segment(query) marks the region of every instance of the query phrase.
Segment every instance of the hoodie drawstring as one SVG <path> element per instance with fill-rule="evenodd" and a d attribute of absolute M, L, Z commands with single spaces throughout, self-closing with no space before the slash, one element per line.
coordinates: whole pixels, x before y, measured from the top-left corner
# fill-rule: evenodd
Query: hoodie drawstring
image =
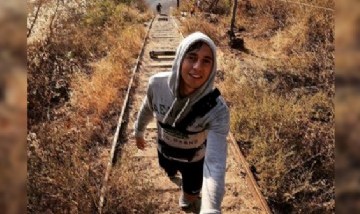
<path fill-rule="evenodd" d="M 175 98 L 171 105 L 169 109 L 165 115 L 162 121 L 162 123 L 166 123 L 165 122 L 173 108 L 177 100 L 177 98 Z"/>
<path fill-rule="evenodd" d="M 175 124 L 180 117 L 183 113 L 187 107 L 189 103 L 190 99 L 191 98 L 188 98 L 185 104 L 181 110 L 178 115 L 175 119 L 172 125 L 172 127 L 175 127 Z"/>

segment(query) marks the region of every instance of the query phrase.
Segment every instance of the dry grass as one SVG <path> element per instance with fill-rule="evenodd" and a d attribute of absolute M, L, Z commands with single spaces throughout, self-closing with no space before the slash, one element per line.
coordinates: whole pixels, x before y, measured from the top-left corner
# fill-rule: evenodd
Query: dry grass
<path fill-rule="evenodd" d="M 140 36 L 144 37 L 144 31 L 139 28 L 127 28 L 122 31 L 117 39 L 115 39 L 115 35 L 109 35 L 111 43 L 114 47 L 110 51 L 108 57 L 104 58 L 98 62 L 93 64 L 93 72 L 90 77 L 82 73 L 75 73 L 70 86 L 73 92 L 69 102 L 80 114 L 91 115 L 95 119 L 99 120 L 101 117 L 107 110 L 110 104 L 119 99 L 121 100 L 121 94 L 119 94 L 119 90 L 126 90 L 128 80 L 131 74 L 131 66 L 135 61 L 142 41 Z M 89 122 L 94 122 L 91 118 Z M 97 121 L 95 124 L 99 123 L 101 121 Z"/>
<path fill-rule="evenodd" d="M 204 12 L 209 12 L 208 10 L 210 7 L 212 2 L 210 1 L 202 1 L 199 9 L 196 6 L 196 0 L 190 0 L 188 1 L 182 1 L 180 5 L 180 8 L 175 11 L 174 14 L 175 15 L 180 15 L 180 12 L 190 12 L 192 7 L 195 6 L 195 13 Z M 232 5 L 232 3 L 231 1 L 223 0 L 219 0 L 216 5 L 213 6 L 211 12 L 214 13 L 222 15 L 226 15 L 230 14 Z"/>
<path fill-rule="evenodd" d="M 140 49 L 144 35 L 143 21 L 149 18 L 149 13 L 142 14 L 135 8 L 136 4 L 131 7 L 108 0 L 96 2 L 87 14 L 70 14 L 68 19 L 59 21 L 57 26 L 62 26 L 61 31 L 55 31 L 53 38 L 44 42 L 36 42 L 31 44 L 28 49 L 29 85 L 29 127 L 28 142 L 29 146 L 28 159 L 29 180 L 28 187 L 28 211 L 41 213 L 50 212 L 58 213 L 69 212 L 94 213 L 97 209 L 100 189 L 108 156 L 109 143 L 122 103 L 122 98 L 134 62 Z M 109 6 L 104 9 L 104 5 Z"/>
<path fill-rule="evenodd" d="M 230 17 L 224 15 L 229 15 L 232 6 L 229 1 L 220 0 L 217 5 L 213 6 L 212 13 L 211 15 L 207 10 L 210 6 L 210 4 L 202 3 L 202 9 L 196 9 L 195 13 L 193 17 L 190 16 L 189 12 L 194 5 L 196 5 L 195 1 L 188 1 L 181 4 L 179 9 L 174 12 L 174 15 L 180 16 L 180 12 L 186 11 L 188 13 L 186 17 L 179 20 L 182 22 L 182 26 L 181 30 L 185 36 L 196 31 L 202 32 L 209 36 L 215 43 L 216 45 L 220 46 L 227 45 L 226 43 L 228 35 L 226 34 L 230 24 Z"/>
<path fill-rule="evenodd" d="M 238 32 L 238 36 L 244 38 L 245 46 L 254 53 L 251 57 L 240 53 L 234 57 L 226 52 L 225 56 L 220 55 L 221 67 L 220 75 L 224 79 L 219 84 L 222 92 L 231 107 L 231 127 L 241 148 L 246 155 L 260 186 L 272 209 L 276 213 L 301 213 L 306 212 L 315 213 L 334 212 L 334 107 L 333 101 L 334 91 L 334 38 L 334 16 L 332 12 L 311 8 L 306 8 L 274 1 L 248 1 L 240 3 L 239 16 L 237 20 L 237 26 L 242 26 L 246 29 L 245 33 Z M 333 1 L 319 1 L 309 3 L 333 8 Z"/>
<path fill-rule="evenodd" d="M 146 180 L 146 179 L 141 173 L 141 169 L 138 168 L 133 160 L 135 152 L 133 148 L 128 146 L 121 148 L 121 158 L 113 168 L 109 184 L 108 185 L 109 189 L 107 193 L 107 199 L 106 203 L 104 207 L 104 213 L 122 213 L 126 214 L 131 213 L 144 213 L 155 214 L 153 210 L 157 210 L 155 198 L 153 197 L 148 197 L 154 189 L 153 184 Z"/>
<path fill-rule="evenodd" d="M 202 32 L 210 37 L 216 44 L 220 44 L 221 41 L 223 36 L 221 31 L 218 31 L 218 28 L 205 19 L 199 20 L 199 17 L 191 17 L 193 18 L 188 18 L 187 20 L 183 22 L 181 31 L 183 32 L 184 36 L 188 35 L 194 32 L 198 31 Z"/>
<path fill-rule="evenodd" d="M 251 166 L 265 195 L 276 212 L 292 212 L 302 210 L 313 211 L 311 210 L 330 211 L 333 207 L 333 177 L 334 145 L 333 126 L 334 118 L 332 99 L 322 92 L 309 95 L 300 94 L 285 97 L 273 91 L 265 81 L 252 82 L 243 72 L 248 68 L 234 64 L 227 64 L 224 70 L 228 71 L 223 82 L 219 84 L 224 96 L 231 106 L 231 127 L 243 151 L 247 155 L 247 159 Z M 317 200 L 322 203 L 329 202 L 327 206 L 317 207 Z"/>

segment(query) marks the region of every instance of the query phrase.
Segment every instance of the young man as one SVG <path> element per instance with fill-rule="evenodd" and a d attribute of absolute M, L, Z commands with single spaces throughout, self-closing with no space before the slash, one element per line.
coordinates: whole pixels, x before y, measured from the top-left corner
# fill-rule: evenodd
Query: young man
<path fill-rule="evenodd" d="M 158 13 L 161 14 L 161 10 L 162 6 L 159 2 L 156 7 Z"/>
<path fill-rule="evenodd" d="M 156 117 L 158 130 L 158 151 L 159 163 L 171 179 L 180 171 L 182 179 L 182 188 L 179 200 L 179 207 L 186 208 L 197 202 L 202 191 L 200 214 L 221 213 L 221 204 L 224 193 L 224 181 L 226 164 L 227 148 L 226 137 L 229 131 L 229 110 L 217 89 L 213 89 L 214 81 L 216 74 L 216 46 L 210 38 L 202 33 L 196 32 L 185 38 L 178 47 L 171 72 L 163 72 L 154 75 L 150 78 L 147 93 L 135 124 L 135 141 L 139 149 L 145 149 L 146 143 L 143 137 L 145 128 L 154 115 Z"/>

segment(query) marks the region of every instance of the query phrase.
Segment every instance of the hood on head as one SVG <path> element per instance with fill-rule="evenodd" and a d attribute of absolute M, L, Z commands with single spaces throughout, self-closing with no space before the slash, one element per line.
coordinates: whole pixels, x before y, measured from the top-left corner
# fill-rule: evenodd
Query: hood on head
<path fill-rule="evenodd" d="M 176 53 L 174 61 L 172 68 L 172 72 L 169 78 L 168 83 L 170 89 L 175 98 L 174 99 L 169 109 L 166 113 L 162 121 L 164 123 L 170 124 L 175 127 L 175 123 L 185 117 L 190 110 L 192 105 L 198 101 L 201 98 L 213 90 L 213 88 L 216 72 L 217 67 L 216 58 L 216 47 L 213 41 L 209 37 L 204 34 L 200 32 L 195 32 L 184 38 L 178 47 Z M 213 65 L 212 70 L 208 79 L 204 84 L 190 95 L 184 98 L 180 97 L 179 88 L 180 84 L 181 72 L 181 64 L 186 53 L 190 46 L 199 41 L 205 42 L 209 46 L 212 51 L 213 55 Z M 173 115 L 169 113 L 172 111 L 176 113 Z"/>
<path fill-rule="evenodd" d="M 209 46 L 212 51 L 213 55 L 213 65 L 211 73 L 207 81 L 189 97 L 192 100 L 197 100 L 211 91 L 212 91 L 214 83 L 217 68 L 216 57 L 216 47 L 213 41 L 206 35 L 200 32 L 196 32 L 191 34 L 185 38 L 183 40 L 178 47 L 176 53 L 174 61 L 172 68 L 172 73 L 170 76 L 168 83 L 171 90 L 173 94 L 176 98 L 180 98 L 179 91 L 180 82 L 181 74 L 181 64 L 186 52 L 190 46 L 196 42 L 200 41 L 204 42 Z"/>

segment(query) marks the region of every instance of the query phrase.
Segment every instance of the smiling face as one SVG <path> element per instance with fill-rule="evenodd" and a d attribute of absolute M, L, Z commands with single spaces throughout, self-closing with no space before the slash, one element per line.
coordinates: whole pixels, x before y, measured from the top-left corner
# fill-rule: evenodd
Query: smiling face
<path fill-rule="evenodd" d="M 180 94 L 182 97 L 187 96 L 191 94 L 203 85 L 208 79 L 211 73 L 214 62 L 212 51 L 210 47 L 205 43 L 200 43 L 201 46 L 198 48 L 196 48 L 187 52 L 184 57 L 181 66 Z"/>

